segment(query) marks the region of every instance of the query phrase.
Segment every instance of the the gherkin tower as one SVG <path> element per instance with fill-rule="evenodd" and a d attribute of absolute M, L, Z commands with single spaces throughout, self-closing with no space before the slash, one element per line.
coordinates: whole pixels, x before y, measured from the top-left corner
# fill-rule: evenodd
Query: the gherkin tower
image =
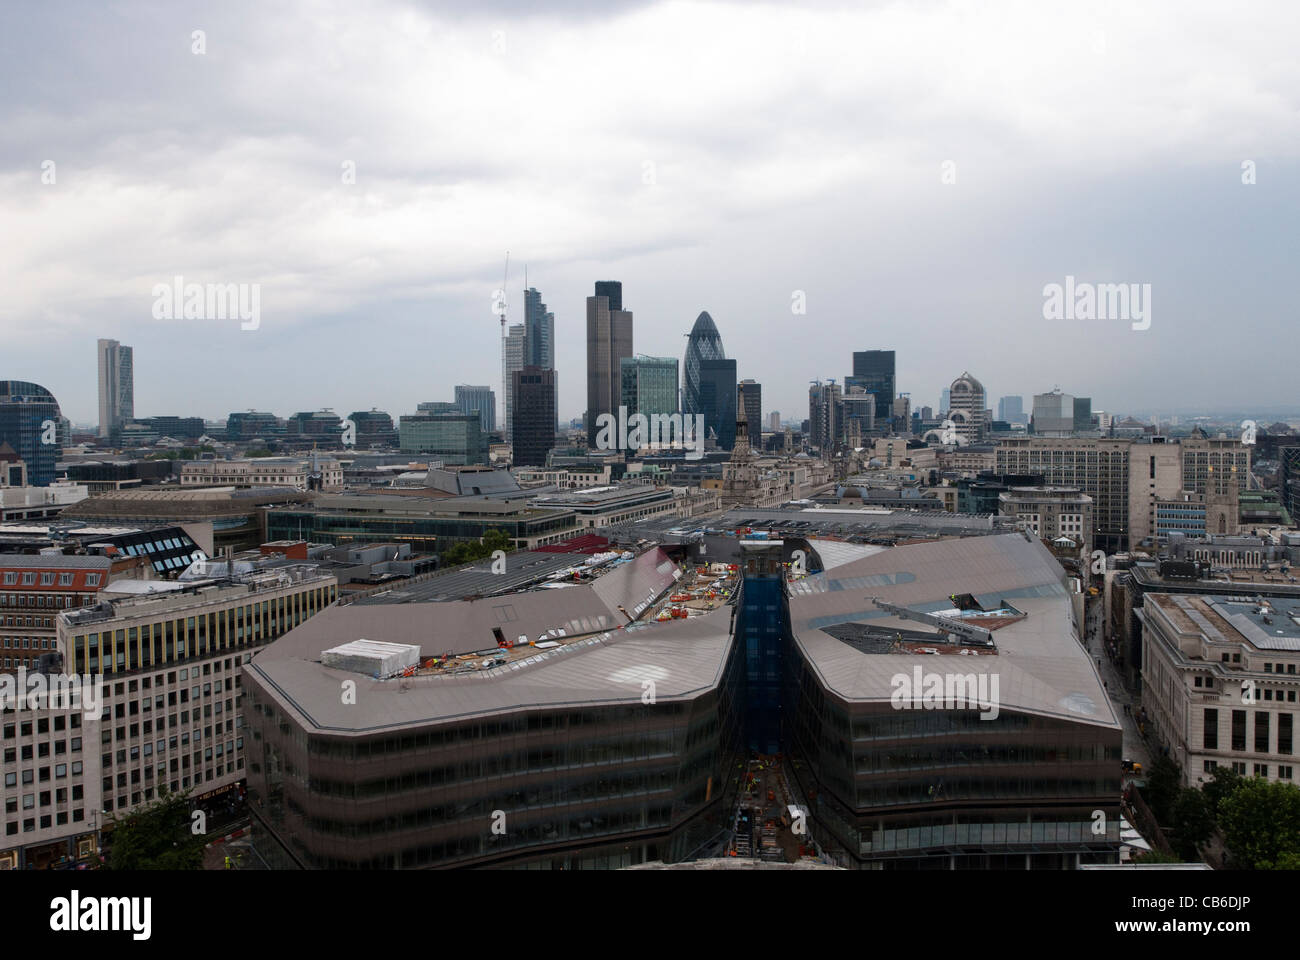
<path fill-rule="evenodd" d="M 689 335 L 684 364 L 684 375 L 682 409 L 683 413 L 692 415 L 706 412 L 701 394 L 700 366 L 702 361 L 725 359 L 721 338 L 714 322 L 707 311 L 700 313 Z"/>

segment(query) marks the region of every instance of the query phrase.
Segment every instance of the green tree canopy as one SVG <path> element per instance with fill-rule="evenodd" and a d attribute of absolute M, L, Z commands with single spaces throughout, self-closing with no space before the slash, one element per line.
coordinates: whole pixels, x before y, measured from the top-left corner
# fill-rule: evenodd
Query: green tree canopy
<path fill-rule="evenodd" d="M 1220 803 L 1219 822 L 1223 831 L 1225 843 L 1232 855 L 1231 866 L 1244 869 L 1290 869 L 1300 864 L 1300 787 L 1280 781 L 1272 782 L 1253 776 L 1245 780 Z"/>
<path fill-rule="evenodd" d="M 160 798 L 114 821 L 108 866 L 109 870 L 194 870 L 202 868 L 206 836 L 192 833 L 192 821 L 187 800 L 188 795 L 163 792 Z"/>
<path fill-rule="evenodd" d="M 1215 813 L 1209 797 L 1201 789 L 1185 788 L 1180 791 L 1174 803 L 1171 817 L 1172 845 L 1182 859 L 1190 862 L 1199 860 L 1198 845 L 1209 840 L 1215 828 Z"/>
<path fill-rule="evenodd" d="M 1170 823 L 1174 805 L 1182 788 L 1181 773 L 1177 765 L 1166 756 L 1162 756 L 1152 765 L 1148 783 L 1144 793 L 1152 812 L 1161 825 Z"/>

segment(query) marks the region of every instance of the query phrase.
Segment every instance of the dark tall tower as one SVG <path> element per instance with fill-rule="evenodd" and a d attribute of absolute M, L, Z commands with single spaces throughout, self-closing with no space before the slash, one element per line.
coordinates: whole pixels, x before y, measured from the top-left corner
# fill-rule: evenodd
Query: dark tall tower
<path fill-rule="evenodd" d="M 513 373 L 514 395 L 516 399 L 513 414 L 513 462 L 515 466 L 546 466 L 548 452 L 555 446 L 557 417 L 555 371 L 530 364 Z"/>
<path fill-rule="evenodd" d="M 892 419 L 897 389 L 895 373 L 895 350 L 867 350 L 853 353 L 853 377 L 846 379 L 844 386 L 846 393 L 852 386 L 859 386 L 871 393 L 875 400 L 875 418 L 877 425 L 887 426 Z"/>
<path fill-rule="evenodd" d="M 621 359 L 633 356 L 633 314 L 622 309 L 621 283 L 616 281 L 596 282 L 594 296 L 587 298 L 587 386 L 588 400 L 585 418 L 589 446 L 595 447 L 598 417 L 603 413 L 616 416 L 621 397 Z"/>
<path fill-rule="evenodd" d="M 740 382 L 738 386 L 738 411 L 740 418 L 747 422 L 747 434 L 751 443 L 761 449 L 762 445 L 762 418 L 761 385 L 752 379 L 747 379 Z"/>
<path fill-rule="evenodd" d="M 540 291 L 529 287 L 525 292 L 525 331 L 524 366 L 532 365 L 547 369 L 554 369 L 554 314 L 547 311 L 546 304 L 542 302 Z"/>
<path fill-rule="evenodd" d="M 737 415 L 737 405 L 736 361 L 732 359 L 707 359 L 699 362 L 698 369 L 699 408 L 696 412 L 704 415 L 705 436 L 715 435 L 719 449 L 729 450 L 734 446 Z"/>

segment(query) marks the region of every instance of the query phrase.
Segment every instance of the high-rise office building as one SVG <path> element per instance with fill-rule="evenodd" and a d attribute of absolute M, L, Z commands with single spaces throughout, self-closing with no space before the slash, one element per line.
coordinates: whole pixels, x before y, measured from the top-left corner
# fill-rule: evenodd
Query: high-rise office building
<path fill-rule="evenodd" d="M 1073 401 L 1073 430 L 1078 434 L 1092 429 L 1091 397 L 1075 397 Z"/>
<path fill-rule="evenodd" d="M 942 389 L 939 407 L 939 414 L 944 415 L 948 412 L 951 401 L 951 392 L 950 388 L 946 387 Z"/>
<path fill-rule="evenodd" d="M 720 335 L 712 318 L 707 312 L 701 312 L 697 318 L 688 337 L 682 376 L 682 413 L 691 416 L 703 412 L 700 397 L 700 366 L 703 361 L 709 360 L 724 359 L 725 355 Z"/>
<path fill-rule="evenodd" d="M 506 376 L 505 387 L 506 395 L 504 399 L 505 409 L 505 421 L 502 426 L 506 442 L 512 442 L 511 430 L 512 430 L 514 408 L 513 393 L 513 374 L 523 368 L 525 364 L 526 335 L 524 323 L 509 326 L 505 349 L 505 372 Z"/>
<path fill-rule="evenodd" d="M 1051 392 L 1034 396 L 1032 409 L 1031 432 L 1036 436 L 1059 437 L 1068 437 L 1076 432 L 1076 411 L 1075 398 L 1056 389 Z"/>
<path fill-rule="evenodd" d="M 863 387 L 875 398 L 875 418 L 878 425 L 888 427 L 892 421 L 897 388 L 895 370 L 895 350 L 868 350 L 853 352 L 853 376 L 845 380 L 844 387 L 845 391 L 855 386 Z"/>
<path fill-rule="evenodd" d="M 554 369 L 554 314 L 547 311 L 546 304 L 542 302 L 540 291 L 529 287 L 525 292 L 525 365 L 537 366 L 544 369 Z"/>
<path fill-rule="evenodd" d="M 603 413 L 615 417 L 621 398 L 622 384 L 621 359 L 634 356 L 632 311 L 623 311 L 621 281 L 600 281 L 595 283 L 595 295 L 587 298 L 587 408 L 585 416 L 589 446 L 595 448 L 598 431 L 597 420 Z"/>
<path fill-rule="evenodd" d="M 730 450 L 734 446 L 736 434 L 737 398 L 736 360 L 718 358 L 701 360 L 698 366 L 699 412 L 704 418 L 705 437 L 715 437 L 719 449 Z"/>
<path fill-rule="evenodd" d="M 455 411 L 446 413 L 423 412 L 400 417 L 399 424 L 400 449 L 402 453 L 428 455 L 449 465 L 466 465 L 488 463 L 488 448 L 485 435 L 480 431 L 478 413 L 465 414 Z"/>
<path fill-rule="evenodd" d="M 769 415 L 768 426 L 770 431 L 774 433 L 780 432 L 781 428 L 781 417 L 779 411 L 772 411 Z"/>
<path fill-rule="evenodd" d="M 548 453 L 555 445 L 557 420 L 555 370 L 534 365 L 528 365 L 513 374 L 514 420 L 512 427 L 513 445 L 513 462 L 515 466 L 546 466 Z"/>
<path fill-rule="evenodd" d="M 457 408 L 461 413 L 478 413 L 480 417 L 480 428 L 485 434 L 496 431 L 495 400 L 495 393 L 489 386 L 483 385 L 455 385 L 454 401 Z"/>
<path fill-rule="evenodd" d="M 678 361 L 671 357 L 640 356 L 624 358 L 620 361 L 620 404 L 626 408 L 629 415 L 640 413 L 648 417 L 655 414 L 671 415 L 678 412 Z"/>
<path fill-rule="evenodd" d="M 985 389 L 979 381 L 966 371 L 950 385 L 950 402 L 947 417 L 952 423 L 962 443 L 976 443 L 983 439 L 987 429 Z"/>
<path fill-rule="evenodd" d="M 134 418 L 133 379 L 133 349 L 114 340 L 98 339 L 98 350 L 99 437 L 108 438 L 120 429 L 123 424 Z"/>
<path fill-rule="evenodd" d="M 842 411 L 842 425 L 838 427 L 839 437 L 847 442 L 852 441 L 856 442 L 871 435 L 875 426 L 875 396 L 861 387 L 850 387 L 839 400 Z"/>
<path fill-rule="evenodd" d="M 34 486 L 49 486 L 56 478 L 57 462 L 61 455 L 61 440 L 59 426 L 62 416 L 58 402 L 46 388 L 32 382 L 9 380 L 0 382 L 0 443 L 7 443 L 25 463 L 28 484 Z"/>
<path fill-rule="evenodd" d="M 841 419 L 843 415 L 840 387 L 836 383 L 816 381 L 809 388 L 809 417 L 807 433 L 810 445 L 825 452 L 842 434 Z M 864 396 L 874 396 L 863 388 L 859 388 Z"/>
<path fill-rule="evenodd" d="M 738 386 L 738 411 L 741 417 L 747 421 L 747 437 L 754 449 L 762 449 L 762 442 L 761 385 L 752 379 L 747 379 L 740 382 Z"/>
<path fill-rule="evenodd" d="M 1023 396 L 1003 396 L 998 403 L 998 420 L 1010 423 L 1024 423 Z"/>

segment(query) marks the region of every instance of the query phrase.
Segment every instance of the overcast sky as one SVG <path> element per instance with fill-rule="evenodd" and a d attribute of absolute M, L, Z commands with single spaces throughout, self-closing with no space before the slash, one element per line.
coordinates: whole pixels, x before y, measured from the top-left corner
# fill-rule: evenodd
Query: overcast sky
<path fill-rule="evenodd" d="M 681 357 L 695 316 L 708 309 L 740 374 L 762 382 L 764 410 L 806 418 L 808 380 L 849 375 L 853 349 L 896 349 L 899 388 L 924 405 L 967 369 L 997 397 L 1063 388 L 1108 411 L 1298 408 L 1296 272 L 1300 4 L 948 3 L 782 5 L 650 3 L 485 3 L 347 2 L 197 5 L 157 2 L 7 4 L 0 14 L 0 376 L 48 386 L 74 421 L 96 421 L 96 337 L 134 346 L 136 414 L 223 417 L 232 410 L 385 409 L 396 417 L 422 401 L 451 399 L 455 383 L 500 383 L 499 325 L 491 304 L 510 250 L 510 318 L 522 319 L 524 268 L 556 317 L 561 417 L 579 416 L 585 405 L 585 302 L 595 280 L 622 280 L 638 352 Z M 1128 319 L 1044 320 L 1044 286 L 1071 275 L 1077 282 L 1151 284 L 1150 329 L 1134 330 Z M 260 284 L 260 327 L 244 331 L 238 318 L 156 319 L 153 288 L 179 275 L 188 283 Z"/>

